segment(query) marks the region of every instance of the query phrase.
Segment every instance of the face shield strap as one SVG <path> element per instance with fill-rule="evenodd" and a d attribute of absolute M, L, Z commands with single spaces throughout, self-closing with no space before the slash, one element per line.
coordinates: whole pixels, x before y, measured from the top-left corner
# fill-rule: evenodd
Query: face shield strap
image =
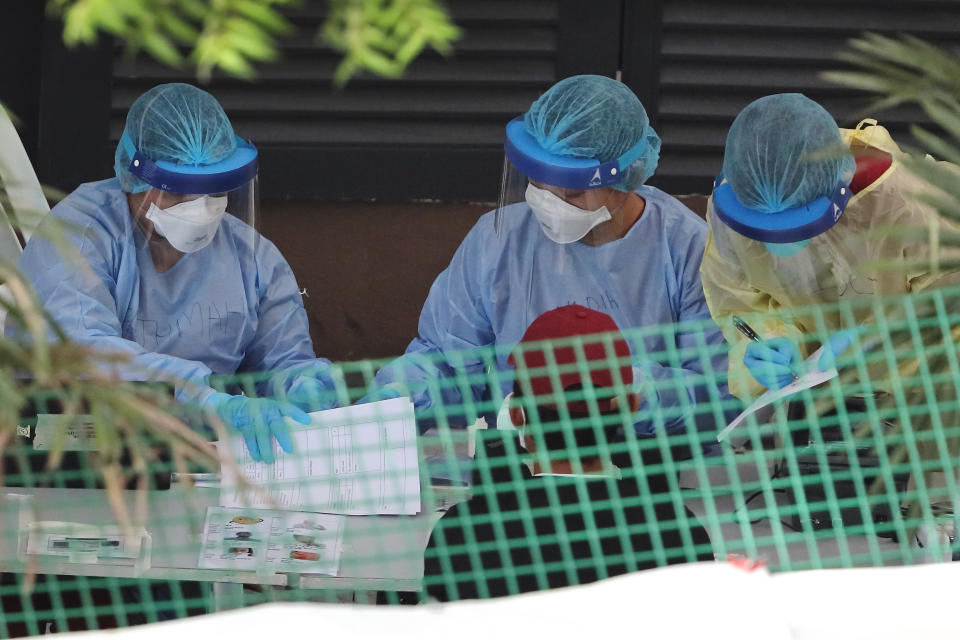
<path fill-rule="evenodd" d="M 177 164 L 165 161 L 152 161 L 135 148 L 126 132 L 121 135 L 120 143 L 131 159 L 128 169 L 135 176 L 155 188 L 170 192 L 184 194 L 210 194 L 227 192 L 238 188 L 256 177 L 258 152 L 254 146 L 241 138 L 236 137 L 237 148 L 231 156 L 217 163 L 193 166 Z"/>
<path fill-rule="evenodd" d="M 645 138 L 632 147 L 618 158 L 609 162 L 601 163 L 594 159 L 573 157 L 556 154 L 544 150 L 536 140 L 525 129 L 522 115 L 511 121 L 506 127 L 505 150 L 506 155 L 515 168 L 528 178 L 557 187 L 575 189 L 590 189 L 614 185 L 620 182 L 622 172 L 640 157 L 645 150 L 648 142 Z"/>
<path fill-rule="evenodd" d="M 649 141 L 646 135 L 641 140 L 621 155 L 617 160 L 618 165 L 621 173 L 626 170 L 644 154 L 648 146 Z"/>
<path fill-rule="evenodd" d="M 725 224 L 738 233 L 753 240 L 777 244 L 797 242 L 810 239 L 830 229 L 839 221 L 852 194 L 848 183 L 839 183 L 830 197 L 821 197 L 807 205 L 772 213 L 759 211 L 747 207 L 738 200 L 722 173 L 715 180 L 713 194 L 714 211 Z"/>

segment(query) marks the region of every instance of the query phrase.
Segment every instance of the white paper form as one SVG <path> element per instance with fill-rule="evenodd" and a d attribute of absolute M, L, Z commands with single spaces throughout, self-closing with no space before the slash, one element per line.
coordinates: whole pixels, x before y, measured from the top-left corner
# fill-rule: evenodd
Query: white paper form
<path fill-rule="evenodd" d="M 806 374 L 790 384 L 778 390 L 769 390 L 760 396 L 720 432 L 717 437 L 717 441 L 723 441 L 730 432 L 739 425 L 750 415 L 764 407 L 803 390 L 817 386 L 837 376 L 839 371 L 835 368 L 831 368 L 826 371 L 820 371 L 817 365 L 819 359 L 823 351 L 823 346 L 806 359 Z"/>
<path fill-rule="evenodd" d="M 221 507 L 274 508 L 354 515 L 390 514 L 417 514 L 420 510 L 420 478 L 416 423 L 412 404 L 408 397 L 388 400 L 311 413 L 311 423 L 303 426 L 289 420 L 295 451 L 288 455 L 274 443 L 275 462 L 271 465 L 254 462 L 249 456 L 242 438 L 231 438 L 228 447 L 248 483 L 260 489 L 253 491 L 239 487 L 236 476 L 224 468 L 220 499 Z"/>
<path fill-rule="evenodd" d="M 276 573 L 289 572 L 337 575 L 342 551 L 342 541 L 345 516 L 272 510 L 228 509 L 221 507 L 208 507 L 205 519 L 199 563 L 199 568 L 245 570 L 269 570 Z"/>

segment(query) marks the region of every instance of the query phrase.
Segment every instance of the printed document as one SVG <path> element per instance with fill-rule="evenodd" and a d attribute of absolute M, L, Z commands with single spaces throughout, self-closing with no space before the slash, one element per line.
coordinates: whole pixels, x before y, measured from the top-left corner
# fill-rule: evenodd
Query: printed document
<path fill-rule="evenodd" d="M 274 463 L 269 465 L 252 461 L 241 436 L 233 437 L 225 444 L 249 486 L 242 486 L 235 475 L 225 466 L 222 470 L 220 506 L 241 508 L 269 508 L 355 515 L 390 514 L 417 514 L 420 510 L 420 478 L 416 423 L 412 404 L 407 397 L 310 413 L 312 422 L 305 426 L 289 420 L 294 447 L 293 453 L 286 453 L 274 442 Z"/>
<path fill-rule="evenodd" d="M 237 509 L 227 509 L 220 507 L 208 507 L 202 535 L 202 546 L 199 559 L 199 568 L 246 570 L 268 569 L 274 572 L 287 572 L 337 575 L 339 567 L 345 516 L 284 511 Z"/>
<path fill-rule="evenodd" d="M 760 409 L 799 392 L 819 385 L 837 376 L 838 372 L 836 368 L 832 368 L 826 371 L 820 371 L 816 365 L 823 351 L 822 346 L 806 360 L 807 373 L 787 386 L 777 390 L 773 389 L 769 390 L 759 397 L 718 434 L 717 441 L 723 441 L 731 431 L 741 424 L 747 417 Z"/>

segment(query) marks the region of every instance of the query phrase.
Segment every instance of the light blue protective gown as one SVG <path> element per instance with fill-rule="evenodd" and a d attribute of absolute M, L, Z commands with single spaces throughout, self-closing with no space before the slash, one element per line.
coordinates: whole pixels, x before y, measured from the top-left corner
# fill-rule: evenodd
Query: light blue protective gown
<path fill-rule="evenodd" d="M 377 375 L 378 386 L 399 380 L 409 387 L 416 407 L 422 411 L 435 405 L 429 387 L 440 388 L 447 411 L 464 401 L 454 384 L 437 385 L 435 380 L 458 372 L 476 378 L 470 389 L 474 400 L 481 400 L 486 390 L 483 361 L 465 350 L 496 344 L 496 364 L 503 394 L 511 392 L 514 378 L 506 359 L 533 320 L 542 313 L 563 305 L 578 304 L 609 314 L 628 336 L 635 365 L 635 386 L 643 399 L 636 426 L 639 435 L 651 434 L 660 424 L 669 432 L 682 431 L 697 402 L 729 398 L 725 383 L 704 385 L 703 366 L 706 362 L 714 380 L 727 371 L 726 350 L 721 332 L 712 322 L 702 291 L 699 269 L 707 235 L 706 223 L 676 199 L 653 187 L 643 186 L 636 191 L 646 202 L 644 213 L 623 238 L 597 247 L 577 242 L 561 246 L 547 238 L 526 203 L 515 204 L 504 212 L 499 235 L 495 232 L 493 212 L 483 215 L 461 244 L 447 269 L 433 283 L 419 320 L 419 336 L 410 343 L 404 356 L 384 367 Z M 669 348 L 660 329 L 641 337 L 628 335 L 630 329 L 698 320 L 706 321 L 706 326 L 671 335 Z M 717 426 L 712 415 L 702 422 Z M 704 347 L 711 350 L 711 358 L 704 357 Z"/>
<path fill-rule="evenodd" d="M 51 215 L 69 224 L 68 237 L 87 264 L 79 266 L 64 259 L 51 242 L 37 235 L 28 242 L 18 266 L 32 283 L 42 303 L 71 338 L 92 347 L 131 354 L 134 365 L 120 372 L 125 378 L 134 380 L 175 378 L 203 386 L 211 374 L 287 371 L 327 360 L 315 358 L 308 328 L 308 321 L 292 270 L 274 244 L 234 217 L 226 214 L 212 242 L 200 251 L 184 255 L 168 272 L 156 272 L 146 238 L 131 216 L 124 191 L 116 178 L 82 185 L 52 209 Z M 177 384 L 177 398 L 198 400 L 208 392 L 194 393 Z"/>

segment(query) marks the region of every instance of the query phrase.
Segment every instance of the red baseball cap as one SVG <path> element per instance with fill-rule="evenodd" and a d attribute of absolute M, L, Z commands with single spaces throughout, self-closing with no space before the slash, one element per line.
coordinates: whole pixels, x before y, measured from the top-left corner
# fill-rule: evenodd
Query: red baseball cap
<path fill-rule="evenodd" d="M 547 366 L 546 350 L 551 349 L 557 366 L 578 364 L 576 343 L 557 346 L 546 344 L 530 344 L 548 340 L 561 340 L 565 343 L 571 342 L 567 338 L 586 336 L 582 345 L 590 380 L 595 388 L 614 388 L 618 383 L 615 371 L 619 370 L 620 381 L 628 388 L 633 381 L 629 347 L 619 328 L 609 315 L 578 305 L 567 305 L 544 313 L 534 320 L 508 359 L 508 363 L 519 370 L 539 370 L 528 379 L 534 396 L 545 396 L 551 400 L 547 403 L 537 403 L 543 406 L 555 406 L 555 395 L 576 385 L 588 386 L 579 370 L 562 370 L 557 372 L 561 389 L 554 389 L 550 372 L 541 370 Z M 590 413 L 587 401 L 580 400 L 567 403 L 569 411 L 581 414 Z M 597 400 L 600 411 L 607 410 L 610 398 Z M 521 367 L 517 365 L 518 360 L 522 360 Z"/>

